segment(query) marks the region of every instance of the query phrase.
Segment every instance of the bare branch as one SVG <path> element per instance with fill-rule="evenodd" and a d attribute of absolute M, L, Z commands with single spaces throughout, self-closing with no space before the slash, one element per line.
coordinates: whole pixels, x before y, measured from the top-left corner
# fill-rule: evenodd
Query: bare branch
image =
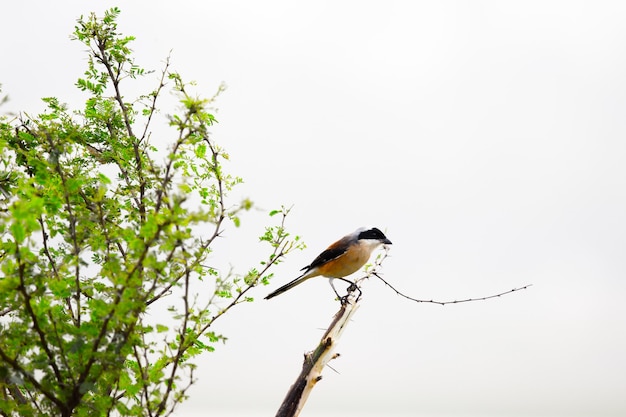
<path fill-rule="evenodd" d="M 411 297 L 404 294 L 399 291 L 385 280 L 377 273 L 371 273 L 382 281 L 386 285 L 392 289 L 397 294 L 405 298 L 415 302 L 422 303 L 429 303 L 441 305 L 465 303 L 466 302 L 481 301 L 500 297 L 504 295 L 523 290 L 529 288 L 533 284 L 529 284 L 496 294 L 481 297 L 447 301 L 428 300 L 416 299 Z"/>
<path fill-rule="evenodd" d="M 358 300 L 353 297 L 349 302 L 342 303 L 340 309 L 336 314 L 328 329 L 322 337 L 317 347 L 311 352 L 305 353 L 302 371 L 294 383 L 290 388 L 281 405 L 276 415 L 278 417 L 297 417 L 305 405 L 307 399 L 313 388 L 322 378 L 322 371 L 329 361 L 337 357 L 334 353 L 334 349 L 351 318 L 359 307 Z"/>

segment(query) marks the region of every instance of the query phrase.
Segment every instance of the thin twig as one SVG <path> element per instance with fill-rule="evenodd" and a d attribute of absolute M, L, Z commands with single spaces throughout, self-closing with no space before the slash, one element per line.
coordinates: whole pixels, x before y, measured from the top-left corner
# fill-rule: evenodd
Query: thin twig
<path fill-rule="evenodd" d="M 441 305 L 462 303 L 466 302 L 481 301 L 485 300 L 499 297 L 508 294 L 526 289 L 534 284 L 529 284 L 496 294 L 482 297 L 474 298 L 470 298 L 461 300 L 445 301 L 428 300 L 416 299 L 406 295 L 402 293 L 395 288 L 385 280 L 377 273 L 373 272 L 372 274 L 382 281 L 386 285 L 388 286 L 399 295 L 407 299 L 420 303 L 429 303 Z"/>

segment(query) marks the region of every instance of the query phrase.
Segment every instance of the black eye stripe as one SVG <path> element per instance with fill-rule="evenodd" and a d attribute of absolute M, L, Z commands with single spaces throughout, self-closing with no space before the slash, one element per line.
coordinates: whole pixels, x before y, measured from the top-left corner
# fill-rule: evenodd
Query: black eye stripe
<path fill-rule="evenodd" d="M 376 228 L 372 228 L 361 232 L 358 237 L 358 239 L 367 239 L 378 240 L 382 240 L 386 239 L 386 237 L 380 230 Z"/>

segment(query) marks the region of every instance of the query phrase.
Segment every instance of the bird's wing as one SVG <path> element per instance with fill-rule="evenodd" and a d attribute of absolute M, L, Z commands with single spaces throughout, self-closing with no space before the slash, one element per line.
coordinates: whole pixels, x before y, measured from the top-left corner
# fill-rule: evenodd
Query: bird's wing
<path fill-rule="evenodd" d="M 348 247 L 345 243 L 346 237 L 336 242 L 331 245 L 313 260 L 311 264 L 301 269 L 302 270 L 307 270 L 307 271 L 320 266 L 343 255 L 347 251 Z"/>

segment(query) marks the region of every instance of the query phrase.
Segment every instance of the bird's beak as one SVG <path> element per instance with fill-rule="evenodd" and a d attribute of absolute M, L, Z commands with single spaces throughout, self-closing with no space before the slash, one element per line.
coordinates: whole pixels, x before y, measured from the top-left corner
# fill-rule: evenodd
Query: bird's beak
<path fill-rule="evenodd" d="M 392 244 L 392 242 L 390 240 L 385 238 L 386 239 L 382 240 L 382 243 L 385 244 Z"/>

